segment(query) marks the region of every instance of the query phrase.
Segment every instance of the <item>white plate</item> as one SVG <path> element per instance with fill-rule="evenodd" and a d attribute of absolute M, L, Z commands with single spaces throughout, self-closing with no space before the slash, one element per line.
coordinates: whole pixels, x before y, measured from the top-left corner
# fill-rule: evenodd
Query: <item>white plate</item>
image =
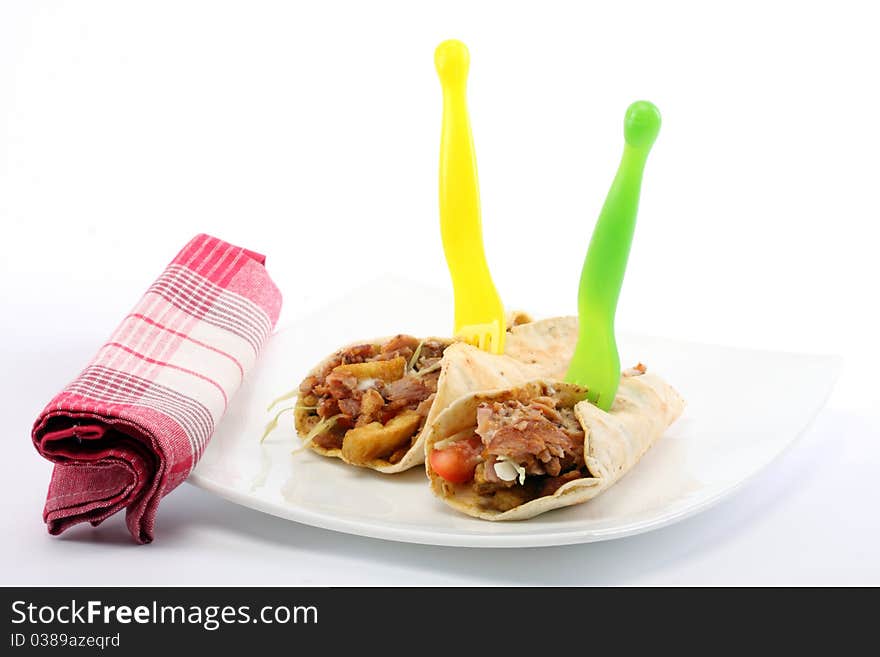
<path fill-rule="evenodd" d="M 332 530 L 390 540 L 439 545 L 479 547 L 522 547 L 572 544 L 623 537 L 664 526 L 708 508 L 732 492 L 774 460 L 804 431 L 830 394 L 840 361 L 835 357 L 754 351 L 636 336 L 620 337 L 622 363 L 642 361 L 673 384 L 689 403 L 683 416 L 627 476 L 612 488 L 589 503 L 554 511 L 524 522 L 492 523 L 460 515 L 432 496 L 422 467 L 397 475 L 384 475 L 306 452 L 290 455 L 297 444 L 289 416 L 261 447 L 258 440 L 269 417 L 265 410 L 268 401 L 295 386 L 312 366 L 339 346 L 353 341 L 402 332 L 431 336 L 448 323 L 449 300 L 429 290 L 386 280 L 388 299 L 409 299 L 407 317 L 398 323 L 371 310 L 368 294 L 355 294 L 319 315 L 278 332 L 267 346 L 260 363 L 235 398 L 190 482 L 241 505 L 287 519 Z"/>

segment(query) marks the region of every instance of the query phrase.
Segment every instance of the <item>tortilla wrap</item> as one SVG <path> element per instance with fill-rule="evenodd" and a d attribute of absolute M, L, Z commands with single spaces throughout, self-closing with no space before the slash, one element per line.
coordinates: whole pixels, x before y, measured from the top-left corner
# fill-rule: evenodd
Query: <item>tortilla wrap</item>
<path fill-rule="evenodd" d="M 554 494 L 533 499 L 506 511 L 495 510 L 483 503 L 470 484 L 452 484 L 439 477 L 430 467 L 430 460 L 426 460 L 426 469 L 434 493 L 455 509 L 472 516 L 488 520 L 524 520 L 553 509 L 586 502 L 610 487 L 629 471 L 683 411 L 684 401 L 675 390 L 658 376 L 648 372 L 641 375 L 623 376 L 611 412 L 606 412 L 584 400 L 586 390 L 575 385 L 547 379 L 534 380 L 500 390 L 473 392 L 459 399 L 435 417 L 427 427 L 425 438 L 426 456 L 430 454 L 436 442 L 476 427 L 477 408 L 482 402 L 514 399 L 525 402 L 546 394 L 553 396 L 564 406 L 573 405 L 575 416 L 585 432 L 584 461 L 590 476 L 564 483 Z M 503 365 L 491 363 L 492 355 L 480 353 L 469 355 L 473 368 L 482 372 L 485 378 L 491 378 L 490 372 Z M 462 350 L 450 353 L 449 369 L 454 369 Z"/>
<path fill-rule="evenodd" d="M 505 355 L 524 363 L 537 366 L 541 372 L 536 378 L 546 378 L 560 380 L 564 379 L 578 339 L 578 322 L 577 317 L 568 316 L 552 318 L 516 325 L 509 330 L 505 344 Z"/>
<path fill-rule="evenodd" d="M 562 378 L 573 353 L 577 337 L 577 319 L 567 317 L 517 324 L 517 320 L 526 321 L 530 318 L 524 313 L 512 313 L 506 344 L 506 355 L 491 355 L 463 343 L 455 343 L 446 348 L 442 359 L 436 394 L 422 429 L 415 437 L 407 453 L 396 464 L 380 458 L 362 463 L 352 463 L 344 457 L 343 450 L 338 448 L 326 449 L 312 442 L 307 443 L 309 448 L 322 455 L 341 459 L 351 464 L 369 468 L 388 474 L 398 473 L 423 463 L 425 458 L 424 440 L 427 428 L 441 412 L 462 396 L 475 391 L 509 387 L 537 378 Z M 305 439 L 311 427 L 309 423 L 310 411 L 297 405 L 294 414 L 294 424 L 300 439 Z M 309 372 L 308 376 L 318 375 L 333 359 L 335 354 L 331 354 Z M 383 344 L 392 338 L 387 337 L 353 343 L 342 349 L 358 344 Z M 451 338 L 428 338 L 444 343 L 452 343 Z M 481 355 L 491 356 L 488 368 Z"/>

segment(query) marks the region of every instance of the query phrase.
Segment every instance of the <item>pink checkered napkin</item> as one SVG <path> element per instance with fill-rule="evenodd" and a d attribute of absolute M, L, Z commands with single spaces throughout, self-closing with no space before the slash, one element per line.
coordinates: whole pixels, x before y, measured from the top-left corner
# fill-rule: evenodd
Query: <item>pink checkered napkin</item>
<path fill-rule="evenodd" d="M 125 507 L 128 529 L 139 543 L 151 542 L 159 500 L 185 480 L 202 455 L 231 398 L 258 357 L 277 320 L 281 305 L 281 294 L 264 268 L 265 257 L 206 235 L 199 235 L 184 247 L 78 377 L 68 385 L 48 404 L 34 425 L 32 437 L 38 452 L 55 463 L 43 516 L 51 534 L 58 534 L 74 524 L 87 521 L 95 526 Z"/>

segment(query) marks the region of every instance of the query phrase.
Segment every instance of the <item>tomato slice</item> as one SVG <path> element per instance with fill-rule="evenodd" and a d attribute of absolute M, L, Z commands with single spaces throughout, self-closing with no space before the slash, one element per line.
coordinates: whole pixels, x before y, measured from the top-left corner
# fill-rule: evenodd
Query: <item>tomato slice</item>
<path fill-rule="evenodd" d="M 475 467 L 479 461 L 478 457 L 483 448 L 481 440 L 476 435 L 468 439 L 459 440 L 442 450 L 432 450 L 429 460 L 431 468 L 443 479 L 452 483 L 465 483 L 473 479 Z"/>

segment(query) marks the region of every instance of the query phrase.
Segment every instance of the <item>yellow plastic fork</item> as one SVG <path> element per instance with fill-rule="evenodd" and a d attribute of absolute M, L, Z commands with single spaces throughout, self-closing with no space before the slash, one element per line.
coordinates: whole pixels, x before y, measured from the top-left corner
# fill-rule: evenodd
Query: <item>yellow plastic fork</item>
<path fill-rule="evenodd" d="M 443 91 L 443 111 L 439 174 L 439 202 L 442 242 L 453 285 L 455 306 L 454 327 L 455 336 L 485 351 L 498 354 L 503 353 L 506 327 L 503 305 L 491 278 L 483 246 L 476 160 L 466 101 L 466 88 L 469 65 L 468 48 L 461 41 L 449 40 L 440 44 L 435 51 L 435 64 Z"/>

